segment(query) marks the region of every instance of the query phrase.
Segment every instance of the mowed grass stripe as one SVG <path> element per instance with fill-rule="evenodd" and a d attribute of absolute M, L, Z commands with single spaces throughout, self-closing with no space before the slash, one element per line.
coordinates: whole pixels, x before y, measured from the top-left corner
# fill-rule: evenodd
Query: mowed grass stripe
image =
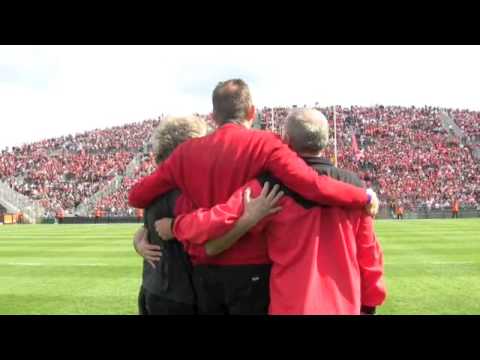
<path fill-rule="evenodd" d="M 30 244 L 26 243 L 16 244 L 6 244 L 0 245 L 0 251 L 7 251 L 12 249 L 22 251 L 22 249 L 40 249 L 42 248 L 51 249 L 53 245 L 56 249 L 72 248 L 71 249 L 91 248 L 98 250 L 98 244 L 92 243 L 84 243 L 80 242 L 76 243 L 59 243 L 43 242 L 41 243 L 36 243 Z M 101 245 L 106 249 L 112 248 L 113 249 L 118 249 L 119 245 L 124 244 L 121 242 L 110 242 Z"/>
<path fill-rule="evenodd" d="M 480 304 L 471 298 L 480 299 L 480 238 L 480 219 L 469 219 L 467 220 L 437 220 L 376 222 L 376 227 L 385 255 L 385 262 L 386 280 L 389 294 L 388 299 L 384 306 L 379 309 L 379 314 L 480 314 Z"/>
<path fill-rule="evenodd" d="M 42 315 L 46 314 L 63 315 L 97 315 L 101 314 L 106 315 L 116 315 L 120 314 L 127 315 L 133 315 L 137 314 L 137 309 L 136 305 L 137 299 L 137 295 L 125 290 L 126 295 L 124 293 L 114 296 L 110 295 L 107 302 L 102 294 L 95 296 L 76 296 L 66 295 L 62 296 L 58 295 L 54 296 L 50 295 L 34 295 L 30 294 L 22 295 L 13 295 L 9 296 L 11 306 L 3 311 L 2 314 L 9 315 L 23 314 L 26 315 Z M 35 307 L 25 307 L 23 304 L 30 302 L 36 305 Z M 0 304 L 3 298 L 0 294 Z"/>
<path fill-rule="evenodd" d="M 76 250 L 74 254 L 73 255 L 72 250 L 67 249 L 59 250 L 61 249 L 51 250 L 38 250 L 34 251 L 30 250 L 26 251 L 0 251 L 0 259 L 5 258 L 37 257 L 42 255 L 51 258 L 59 257 L 61 258 L 67 256 L 68 258 L 71 254 L 78 258 L 86 257 L 90 257 L 95 254 L 102 257 L 109 257 L 122 258 L 126 256 L 131 255 L 134 251 L 127 249 L 118 250 L 120 249 L 108 249 L 102 248 L 101 250 L 97 250 L 93 249 L 89 251 L 81 250 Z"/>

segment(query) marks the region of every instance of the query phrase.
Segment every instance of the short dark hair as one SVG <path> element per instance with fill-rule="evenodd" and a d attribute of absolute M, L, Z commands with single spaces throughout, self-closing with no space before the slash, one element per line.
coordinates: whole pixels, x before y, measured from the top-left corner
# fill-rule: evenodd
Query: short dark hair
<path fill-rule="evenodd" d="M 236 121 L 242 121 L 246 119 L 249 108 L 252 106 L 251 94 L 248 86 L 242 79 L 231 79 L 226 81 L 218 83 L 213 92 L 212 96 L 213 110 L 216 121 L 220 124 Z"/>

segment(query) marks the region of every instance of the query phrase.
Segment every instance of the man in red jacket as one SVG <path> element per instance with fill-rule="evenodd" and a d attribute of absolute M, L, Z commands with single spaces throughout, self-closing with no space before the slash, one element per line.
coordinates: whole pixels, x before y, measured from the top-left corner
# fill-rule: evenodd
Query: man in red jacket
<path fill-rule="evenodd" d="M 131 189 L 129 196 L 130 205 L 137 208 L 145 208 L 157 197 L 176 187 L 198 207 L 210 207 L 227 200 L 232 193 L 247 182 L 266 171 L 277 177 L 284 184 L 304 197 L 318 203 L 361 209 L 367 208 L 370 212 L 375 212 L 378 207 L 378 200 L 364 190 L 325 176 L 320 176 L 312 169 L 276 135 L 272 133 L 250 129 L 255 117 L 255 111 L 248 87 L 242 80 L 236 79 L 219 83 L 212 94 L 213 117 L 219 127 L 215 132 L 204 137 L 187 141 L 174 150 L 169 158 L 162 162 L 153 174 L 142 179 Z M 203 292 L 211 295 L 205 303 L 205 313 L 262 313 L 268 305 L 268 280 L 271 263 L 267 253 L 266 243 L 260 234 L 249 233 L 237 244 L 214 258 L 200 257 L 191 260 L 195 263 L 194 279 Z M 227 218 L 223 223 L 218 223 L 217 228 L 222 232 L 228 231 L 232 222 Z M 193 255 L 193 246 L 188 252 Z"/>
<path fill-rule="evenodd" d="M 236 243 L 241 232 L 251 228 L 251 232 L 264 235 L 267 239 L 269 255 L 273 263 L 270 279 L 270 314 L 347 314 L 374 313 L 376 306 L 382 304 L 387 294 L 383 281 L 383 254 L 374 234 L 372 218 L 360 210 L 331 207 L 320 207 L 281 185 L 286 195 L 279 203 L 281 211 L 260 221 L 254 228 L 255 221 L 239 225 L 243 210 L 244 196 L 260 193 L 263 182 L 279 183 L 275 178 L 262 176 L 259 180 L 253 180 L 235 192 L 226 203 L 207 209 L 199 209 L 192 213 L 177 217 L 174 223 L 173 232 L 180 241 L 204 244 L 207 255 L 215 256 Z M 317 171 L 348 182 L 360 187 L 362 183 L 355 174 L 335 167 L 319 155 L 328 142 L 328 122 L 322 114 L 315 110 L 300 110 L 292 113 L 287 119 L 287 142 Z M 217 223 L 222 223 L 226 220 L 236 223 L 232 230 L 225 235 L 218 231 Z M 164 238 L 171 235 L 163 233 Z"/>

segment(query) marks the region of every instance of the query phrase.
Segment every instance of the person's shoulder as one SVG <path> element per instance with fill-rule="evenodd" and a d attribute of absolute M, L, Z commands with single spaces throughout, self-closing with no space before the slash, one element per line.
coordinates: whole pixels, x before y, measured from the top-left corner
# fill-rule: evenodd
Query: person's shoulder
<path fill-rule="evenodd" d="M 264 130 L 258 129 L 244 129 L 247 131 L 254 137 L 256 137 L 267 140 L 280 140 L 281 138 L 279 135 L 271 131 Z"/>
<path fill-rule="evenodd" d="M 358 175 L 354 172 L 346 169 L 338 168 L 334 167 L 332 170 L 337 173 L 337 179 L 351 184 L 359 187 L 363 187 L 365 186 L 363 182 Z"/>
<path fill-rule="evenodd" d="M 174 189 L 156 198 L 145 210 L 146 213 L 156 212 L 165 209 L 165 207 L 169 207 L 181 194 L 181 193 L 178 189 Z"/>
<path fill-rule="evenodd" d="M 252 142 L 263 148 L 271 150 L 284 145 L 283 141 L 279 135 L 273 132 L 265 130 L 255 129 L 249 129 L 247 135 Z"/>
<path fill-rule="evenodd" d="M 195 146 L 202 143 L 212 135 L 213 134 L 208 134 L 206 135 L 201 137 L 191 138 L 178 145 L 177 149 L 181 149 L 179 150 L 181 151 L 186 148 L 188 149 L 189 148 L 193 146 Z"/>

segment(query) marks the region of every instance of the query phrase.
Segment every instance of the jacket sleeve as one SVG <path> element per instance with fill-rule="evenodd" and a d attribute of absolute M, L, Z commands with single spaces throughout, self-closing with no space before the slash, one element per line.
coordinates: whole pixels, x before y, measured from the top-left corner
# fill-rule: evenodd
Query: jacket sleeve
<path fill-rule="evenodd" d="M 362 306 L 373 307 L 381 305 L 384 301 L 386 297 L 386 289 L 384 281 L 384 270 L 383 253 L 375 235 L 373 227 L 373 220 L 370 216 L 362 215 L 359 224 L 357 234 L 357 257 L 360 269 L 361 281 L 361 300 Z"/>
<path fill-rule="evenodd" d="M 176 172 L 178 171 L 181 159 L 181 145 L 164 161 L 163 161 L 151 175 L 142 178 L 133 186 L 129 193 L 128 200 L 130 206 L 143 209 L 149 206 L 153 201 L 157 197 L 176 187 Z"/>
<path fill-rule="evenodd" d="M 265 136 L 266 142 L 264 149 L 266 157 L 265 162 L 265 166 L 266 170 L 279 179 L 285 185 L 305 198 L 320 204 L 334 206 L 353 208 L 362 208 L 367 205 L 368 197 L 365 190 L 354 186 L 331 178 L 325 175 L 320 176 L 294 152 L 276 136 Z"/>
<path fill-rule="evenodd" d="M 259 184 L 255 179 L 244 186 L 235 191 L 226 203 L 216 205 L 211 208 L 199 208 L 192 212 L 186 214 L 182 214 L 176 217 L 173 227 L 173 234 L 180 242 L 188 242 L 197 245 L 203 245 L 208 241 L 220 237 L 232 229 L 238 219 L 242 216 L 244 209 L 244 190 L 249 186 L 252 191 L 252 196 L 256 197 L 262 191 Z M 251 230 L 252 231 L 262 225 L 263 220 Z"/>

